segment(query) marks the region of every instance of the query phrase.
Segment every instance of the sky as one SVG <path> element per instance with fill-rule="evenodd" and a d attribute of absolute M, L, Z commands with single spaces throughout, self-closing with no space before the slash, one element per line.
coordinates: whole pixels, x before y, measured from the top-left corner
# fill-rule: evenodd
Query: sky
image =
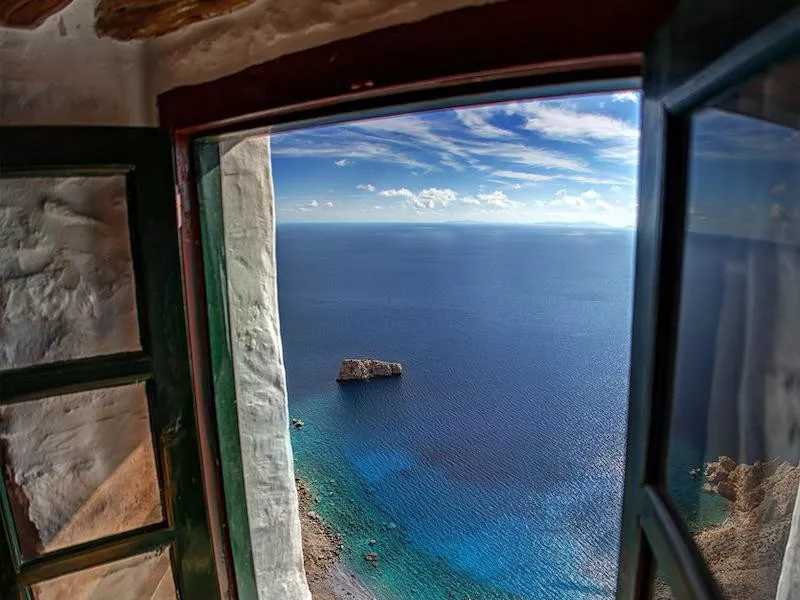
<path fill-rule="evenodd" d="M 484 222 L 520 224 L 557 223 L 626 228 L 635 226 L 636 204 L 636 181 L 639 134 L 639 94 L 630 90 L 615 93 L 497 104 L 420 113 L 313 128 L 272 135 L 271 140 L 273 176 L 279 222 Z"/>

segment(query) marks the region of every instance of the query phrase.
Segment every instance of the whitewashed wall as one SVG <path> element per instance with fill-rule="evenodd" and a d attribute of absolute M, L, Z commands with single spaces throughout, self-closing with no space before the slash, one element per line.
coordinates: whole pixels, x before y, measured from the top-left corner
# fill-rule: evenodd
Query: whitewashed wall
<path fill-rule="evenodd" d="M 287 394 L 278 316 L 275 246 L 275 210 L 268 137 L 262 136 L 226 145 L 221 150 L 222 201 L 234 372 L 239 414 L 239 425 L 249 522 L 258 589 L 262 599 L 278 598 L 311 600 L 303 568 L 299 515 L 289 432 Z"/>

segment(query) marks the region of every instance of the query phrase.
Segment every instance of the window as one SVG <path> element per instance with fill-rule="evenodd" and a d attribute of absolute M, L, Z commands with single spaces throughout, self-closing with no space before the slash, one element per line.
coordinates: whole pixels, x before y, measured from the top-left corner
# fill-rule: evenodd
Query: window
<path fill-rule="evenodd" d="M 306 573 L 313 594 L 331 595 L 342 577 L 379 598 L 433 596 L 589 598 L 614 595 L 624 464 L 639 106 L 637 93 L 629 91 L 416 113 L 245 139 L 238 160 L 236 141 L 219 148 L 228 299 L 214 303 L 229 310 L 234 380 L 239 402 L 276 393 L 265 368 L 276 340 L 257 331 L 256 321 L 266 316 L 244 284 L 260 281 L 252 269 L 271 242 L 269 229 L 255 236 L 253 206 L 263 201 L 242 192 L 245 188 L 273 196 L 263 182 L 269 174 L 275 186 L 277 293 L 288 386 L 295 473 L 300 477 L 301 519 L 306 540 Z M 350 357 L 402 362 L 402 377 L 366 382 L 336 382 L 341 362 Z M 252 155 L 270 163 L 260 176 L 243 177 L 242 166 Z M 260 416 L 247 407 L 248 423 L 237 422 L 243 444 Z M 274 502 L 283 502 L 283 491 L 273 479 L 260 482 Z M 281 452 L 270 452 L 271 464 L 293 468 Z M 288 535 L 278 523 L 275 535 Z M 260 305 L 275 298 L 261 295 Z"/>
<path fill-rule="evenodd" d="M 0 361 L 0 505 L 2 515 L 1 597 L 47 600 L 215 598 L 218 593 L 203 490 L 186 344 L 168 138 L 156 130 L 69 128 L 2 128 L 0 159 L 0 243 L 4 252 L 0 288 L 0 329 L 3 339 Z"/>

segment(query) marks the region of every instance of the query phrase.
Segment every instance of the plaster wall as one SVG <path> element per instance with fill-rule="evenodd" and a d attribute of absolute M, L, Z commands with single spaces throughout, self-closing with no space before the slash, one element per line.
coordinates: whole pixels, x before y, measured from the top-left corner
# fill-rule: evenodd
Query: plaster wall
<path fill-rule="evenodd" d="M 221 145 L 220 152 L 225 247 L 230 312 L 229 318 L 247 505 L 256 578 L 260 597 L 311 600 L 303 568 L 300 525 L 291 446 L 289 437 L 288 408 L 278 312 L 275 247 L 275 209 L 268 137 L 263 136 Z"/>
<path fill-rule="evenodd" d="M 76 0 L 70 6 L 32 31 L 0 28 L 0 125 L 152 125 L 157 121 L 147 76 L 145 42 L 123 43 L 96 37 L 93 28 L 93 0 Z"/>

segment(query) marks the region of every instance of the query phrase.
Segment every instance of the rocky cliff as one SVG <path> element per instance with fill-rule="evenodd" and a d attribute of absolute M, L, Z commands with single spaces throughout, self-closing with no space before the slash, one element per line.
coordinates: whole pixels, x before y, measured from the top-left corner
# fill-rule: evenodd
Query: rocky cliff
<path fill-rule="evenodd" d="M 722 456 L 719 460 L 708 464 L 705 473 L 706 481 L 703 491 L 724 497 L 730 502 L 729 516 L 722 524 L 695 533 L 695 540 L 717 581 L 725 598 L 729 600 L 774 600 L 792 520 L 793 509 L 800 481 L 800 468 L 780 459 L 752 464 L 737 464 L 732 458 Z M 663 582 L 656 586 L 656 598 L 660 600 L 672 597 Z"/>
<path fill-rule="evenodd" d="M 336 381 L 366 380 L 378 377 L 387 377 L 398 376 L 402 374 L 402 367 L 401 363 L 393 362 L 387 362 L 374 359 L 346 359 L 342 361 Z"/>

